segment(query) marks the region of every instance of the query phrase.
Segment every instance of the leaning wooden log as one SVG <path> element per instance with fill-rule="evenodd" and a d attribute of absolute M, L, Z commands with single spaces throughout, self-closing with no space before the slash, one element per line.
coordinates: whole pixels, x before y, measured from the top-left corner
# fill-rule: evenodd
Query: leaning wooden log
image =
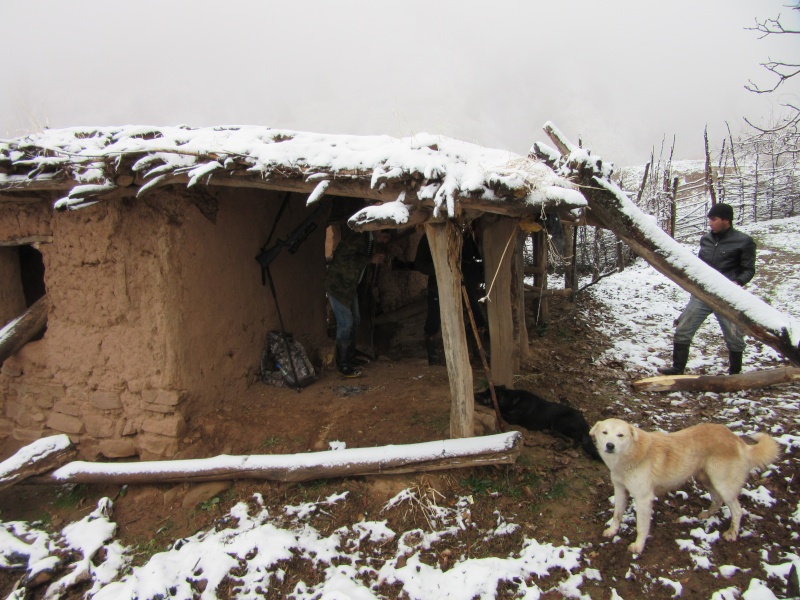
<path fill-rule="evenodd" d="M 221 456 L 205 459 L 127 463 L 93 463 L 77 461 L 66 465 L 46 475 L 27 480 L 39 484 L 88 483 L 108 483 L 119 484 L 192 482 L 255 479 L 288 482 L 306 481 L 327 478 L 420 472 L 498 464 L 511 464 L 518 458 L 522 445 L 522 436 L 518 431 L 488 436 L 436 441 L 415 444 L 280 455 Z"/>
<path fill-rule="evenodd" d="M 13 355 L 32 339 L 41 332 L 46 325 L 49 305 L 47 295 L 44 295 L 18 317 L 6 324 L 0 331 L 0 366 L 9 357 Z"/>
<path fill-rule="evenodd" d="M 579 183 L 589 204 L 590 213 L 616 234 L 638 255 L 644 258 L 657 270 L 719 313 L 741 326 L 747 334 L 773 348 L 796 366 L 800 366 L 800 323 L 735 284 L 673 239 L 657 225 L 654 218 L 643 213 L 610 178 L 610 169 L 597 157 L 591 155 L 586 149 L 573 146 L 552 124 L 546 123 L 545 130 L 564 156 L 564 163 L 560 165 L 561 172 L 569 171 L 571 179 Z M 531 151 L 549 161 L 553 161 L 553 151 L 535 143 Z"/>
<path fill-rule="evenodd" d="M 40 439 L 20 449 L 11 457 L 0 463 L 0 490 L 11 486 L 25 479 L 48 472 L 67 463 L 74 458 L 76 451 L 68 436 L 63 434 Z"/>
<path fill-rule="evenodd" d="M 729 376 L 662 376 L 647 378 L 634 382 L 633 386 L 636 391 L 660 392 L 665 391 L 708 391 L 717 393 L 730 392 L 768 387 L 775 385 L 800 381 L 800 368 L 787 367 L 761 371 L 755 371 Z"/>

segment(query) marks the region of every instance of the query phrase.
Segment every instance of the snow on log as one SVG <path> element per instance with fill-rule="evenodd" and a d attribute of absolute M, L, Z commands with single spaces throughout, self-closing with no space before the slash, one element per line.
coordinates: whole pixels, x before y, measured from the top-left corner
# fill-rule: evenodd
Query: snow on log
<path fill-rule="evenodd" d="M 49 303 L 46 295 L 37 301 L 23 313 L 0 329 L 0 366 L 9 357 L 13 355 L 41 331 L 46 326 Z"/>
<path fill-rule="evenodd" d="M 8 459 L 0 463 L 0 490 L 27 478 L 47 472 L 66 463 L 74 457 L 76 451 L 68 436 L 63 434 L 40 439 L 22 448 Z"/>
<path fill-rule="evenodd" d="M 666 391 L 708 391 L 720 393 L 767 387 L 775 385 L 800 381 L 800 368 L 787 367 L 761 371 L 755 371 L 729 376 L 660 376 L 642 379 L 633 383 L 633 388 L 637 391 L 659 392 Z"/>
<path fill-rule="evenodd" d="M 559 167 L 560 173 L 578 181 L 587 199 L 591 213 L 657 270 L 708 305 L 715 311 L 740 325 L 747 334 L 773 348 L 796 366 L 800 366 L 800 323 L 738 286 L 672 238 L 658 226 L 655 218 L 641 211 L 610 178 L 611 168 L 599 158 L 590 154 L 586 149 L 574 146 L 553 126 L 547 122 L 544 129 L 565 156 Z M 552 160 L 552 151 L 545 151 L 541 145 L 534 145 L 532 152 Z"/>
<path fill-rule="evenodd" d="M 80 483 L 113 483 L 117 484 L 214 481 L 240 479 L 259 479 L 290 482 L 363 475 L 394 474 L 513 463 L 521 451 L 522 436 L 518 431 L 496 435 L 436 441 L 416 444 L 350 449 L 288 455 L 221 456 L 205 459 L 127 463 L 93 463 L 78 461 L 70 463 L 46 475 L 28 480 L 32 483 L 45 484 Z"/>
<path fill-rule="evenodd" d="M 348 221 L 349 227 L 356 231 L 378 230 L 388 228 L 399 228 L 415 226 L 431 220 L 432 209 L 406 204 L 400 200 L 390 202 L 366 207 L 353 214 Z"/>

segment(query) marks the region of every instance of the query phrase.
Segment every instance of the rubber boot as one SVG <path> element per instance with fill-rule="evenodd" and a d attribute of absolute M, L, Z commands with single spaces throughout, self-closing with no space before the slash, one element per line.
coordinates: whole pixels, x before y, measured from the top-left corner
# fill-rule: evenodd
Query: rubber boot
<path fill-rule="evenodd" d="M 741 373 L 742 368 L 743 352 L 737 352 L 729 351 L 729 374 L 733 375 Z"/>
<path fill-rule="evenodd" d="M 658 369 L 659 372 L 665 375 L 683 375 L 688 361 L 689 350 L 690 346 L 687 344 L 674 344 L 673 349 L 673 365 L 670 367 L 663 367 Z"/>
<path fill-rule="evenodd" d="M 425 336 L 425 342 L 428 361 L 429 366 L 441 365 L 441 360 L 438 353 L 438 345 L 435 336 Z"/>
<path fill-rule="evenodd" d="M 365 357 L 358 356 L 355 340 L 348 345 L 347 350 L 347 361 L 350 366 L 356 369 L 363 367 L 369 364 L 370 360 Z"/>
<path fill-rule="evenodd" d="M 349 350 L 347 345 L 338 343 L 337 342 L 335 351 L 336 355 L 336 366 L 341 376 L 349 378 L 359 377 L 361 373 L 352 367 L 349 358 Z"/>

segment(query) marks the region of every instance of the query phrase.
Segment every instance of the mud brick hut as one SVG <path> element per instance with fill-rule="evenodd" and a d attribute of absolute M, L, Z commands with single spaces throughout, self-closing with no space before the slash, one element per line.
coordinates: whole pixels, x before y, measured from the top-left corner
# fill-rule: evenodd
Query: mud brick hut
<path fill-rule="evenodd" d="M 57 432 L 68 433 L 85 457 L 172 457 L 192 416 L 233 401 L 252 384 L 267 333 L 285 326 L 320 365 L 332 343 L 326 332 L 327 308 L 323 285 L 326 260 L 342 226 L 365 230 L 391 227 L 409 233 L 395 250 L 413 258 L 411 243 L 425 232 L 431 245 L 441 300 L 442 328 L 452 400 L 451 437 L 467 437 L 473 432 L 473 384 L 463 322 L 459 268 L 460 226 L 481 218 L 485 269 L 492 278 L 488 309 L 494 382 L 512 386 L 514 365 L 529 343 L 518 318 L 523 294 L 520 242 L 527 234 L 518 224 L 547 218 L 548 213 L 575 220 L 588 204 L 569 174 L 606 179 L 603 169 L 579 152 L 579 165 L 571 167 L 543 145 L 537 148 L 538 157 L 524 157 L 423 133 L 410 138 L 328 135 L 254 127 L 127 127 L 56 129 L 0 142 L 0 327 L 0 442 L 24 442 Z M 269 268 L 280 303 L 280 313 L 255 257 L 268 241 L 273 246 L 291 238 L 301 224 L 309 224 L 301 244 L 285 249 Z M 643 238 L 604 208 L 597 212 L 641 252 Z M 402 305 L 414 281 L 394 281 L 395 308 Z"/>
<path fill-rule="evenodd" d="M 427 134 L 401 139 L 384 136 L 327 135 L 253 127 L 127 127 L 50 130 L 0 143 L 0 325 L 6 323 L 0 349 L 0 437 L 24 442 L 57 432 L 68 433 L 86 456 L 168 458 L 176 452 L 190 416 L 232 401 L 253 379 L 267 332 L 280 329 L 279 316 L 255 257 L 271 235 L 273 245 L 285 239 L 311 214 L 315 226 L 303 242 L 270 264 L 283 322 L 312 358 L 321 363 L 332 343 L 326 332 L 327 305 L 323 287 L 326 257 L 339 224 L 357 229 L 397 228 L 420 236 L 427 229 L 439 268 L 450 265 L 447 247 L 459 244 L 457 225 L 484 217 L 487 240 L 499 247 L 486 258 L 499 264 L 508 236 L 520 217 L 579 209 L 587 204 L 575 187 L 539 161 Z M 458 350 L 447 354 L 448 363 L 460 373 L 470 371 L 462 324 Z M 472 398 L 472 380 L 452 372 L 454 396 Z M 449 273 L 453 303 L 461 304 L 457 279 Z M 510 331 L 510 315 L 490 312 L 490 325 L 500 318 Z M 449 314 L 442 325 L 446 335 L 458 336 Z M 453 435 L 470 435 L 471 414 Z"/>

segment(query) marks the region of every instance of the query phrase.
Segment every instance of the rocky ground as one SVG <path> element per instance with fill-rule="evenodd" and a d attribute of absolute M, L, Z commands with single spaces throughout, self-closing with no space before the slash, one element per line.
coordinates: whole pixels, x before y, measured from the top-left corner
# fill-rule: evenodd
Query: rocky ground
<path fill-rule="evenodd" d="M 798 475 L 797 457 L 788 454 L 781 459 L 780 474 L 750 482 L 752 487 L 763 486 L 777 502 L 768 508 L 746 496 L 742 499 L 746 513 L 743 538 L 734 543 L 718 541 L 710 545 L 693 536 L 702 523 L 690 520 L 707 504 L 700 491 L 688 486 L 685 493 L 669 494 L 657 503 L 651 537 L 644 553 L 635 559 L 625 549 L 634 536 L 630 520 L 613 542 L 600 537 L 610 515 L 612 490 L 606 466 L 589 458 L 564 440 L 545 433 L 524 432 L 525 445 L 514 465 L 453 470 L 427 474 L 323 480 L 292 484 L 256 481 L 195 485 L 142 485 L 129 487 L 89 485 L 55 487 L 19 485 L 0 493 L 0 515 L 3 520 L 39 521 L 54 531 L 92 511 L 102 495 L 114 499 L 118 541 L 135 550 L 135 563 L 141 564 L 179 539 L 219 525 L 234 504 L 260 493 L 270 509 L 317 500 L 347 491 L 347 498 L 311 520 L 322 534 L 365 519 L 385 519 L 394 532 L 430 527 L 426 505 L 455 506 L 460 498 L 469 498 L 472 528 L 442 540 L 424 553 L 423 560 L 445 571 L 457 557 L 507 556 L 518 551 L 525 538 L 582 548 L 583 569 L 595 569 L 600 577 L 583 581 L 580 591 L 592 598 L 667 598 L 675 596 L 677 581 L 685 598 L 708 598 L 718 590 L 734 587 L 746 591 L 752 578 L 764 579 L 779 598 L 784 592 L 785 581 L 765 573 L 764 562 L 779 563 L 788 551 L 797 554 L 795 485 Z M 348 448 L 438 440 L 448 436 L 449 392 L 446 367 L 428 365 L 420 349 L 386 355 L 368 366 L 362 379 L 344 380 L 329 372 L 301 392 L 256 383 L 240 401 L 194 421 L 180 456 L 190 458 L 230 454 L 287 454 L 328 449 L 331 441 L 345 442 Z M 622 364 L 597 360 L 609 342 L 591 326 L 592 297 L 584 295 L 579 306 L 563 300 L 553 302 L 548 328 L 532 331 L 532 353 L 515 384 L 551 400 L 566 402 L 582 410 L 590 424 L 611 415 L 658 427 L 659 415 L 669 414 L 682 425 L 718 418 L 725 410 L 760 414 L 766 424 L 784 422 L 787 414 L 775 410 L 765 417 L 762 399 L 776 394 L 775 389 L 728 395 L 684 394 L 679 397 L 656 394 L 633 394 L 629 384 L 642 374 L 626 371 Z M 321 576 L 304 560 L 287 561 L 285 578 L 275 584 L 267 597 L 285 597 L 301 579 L 309 584 Z M 480 532 L 497 525 L 498 515 L 521 526 L 510 536 L 487 537 Z M 423 502 L 386 509 L 386 502 L 404 489 L 412 489 Z M 538 583 L 548 597 L 559 597 L 558 584 L 569 576 L 566 570 Z M 0 572 L 0 596 L 8 594 L 20 573 Z M 499 586 L 496 597 L 514 597 L 518 585 L 511 581 Z M 404 597 L 400 586 L 384 584 L 378 592 L 385 597 Z M 394 556 L 397 550 L 389 544 L 372 548 L 373 556 Z M 487 385 L 483 370 L 476 362 L 475 385 L 477 390 Z M 728 526 L 725 520 L 705 526 L 709 533 Z M 682 548 L 677 540 L 694 540 L 695 548 Z M 76 588 L 71 595 L 79 598 L 87 586 Z M 714 568 L 701 566 L 704 557 Z"/>

